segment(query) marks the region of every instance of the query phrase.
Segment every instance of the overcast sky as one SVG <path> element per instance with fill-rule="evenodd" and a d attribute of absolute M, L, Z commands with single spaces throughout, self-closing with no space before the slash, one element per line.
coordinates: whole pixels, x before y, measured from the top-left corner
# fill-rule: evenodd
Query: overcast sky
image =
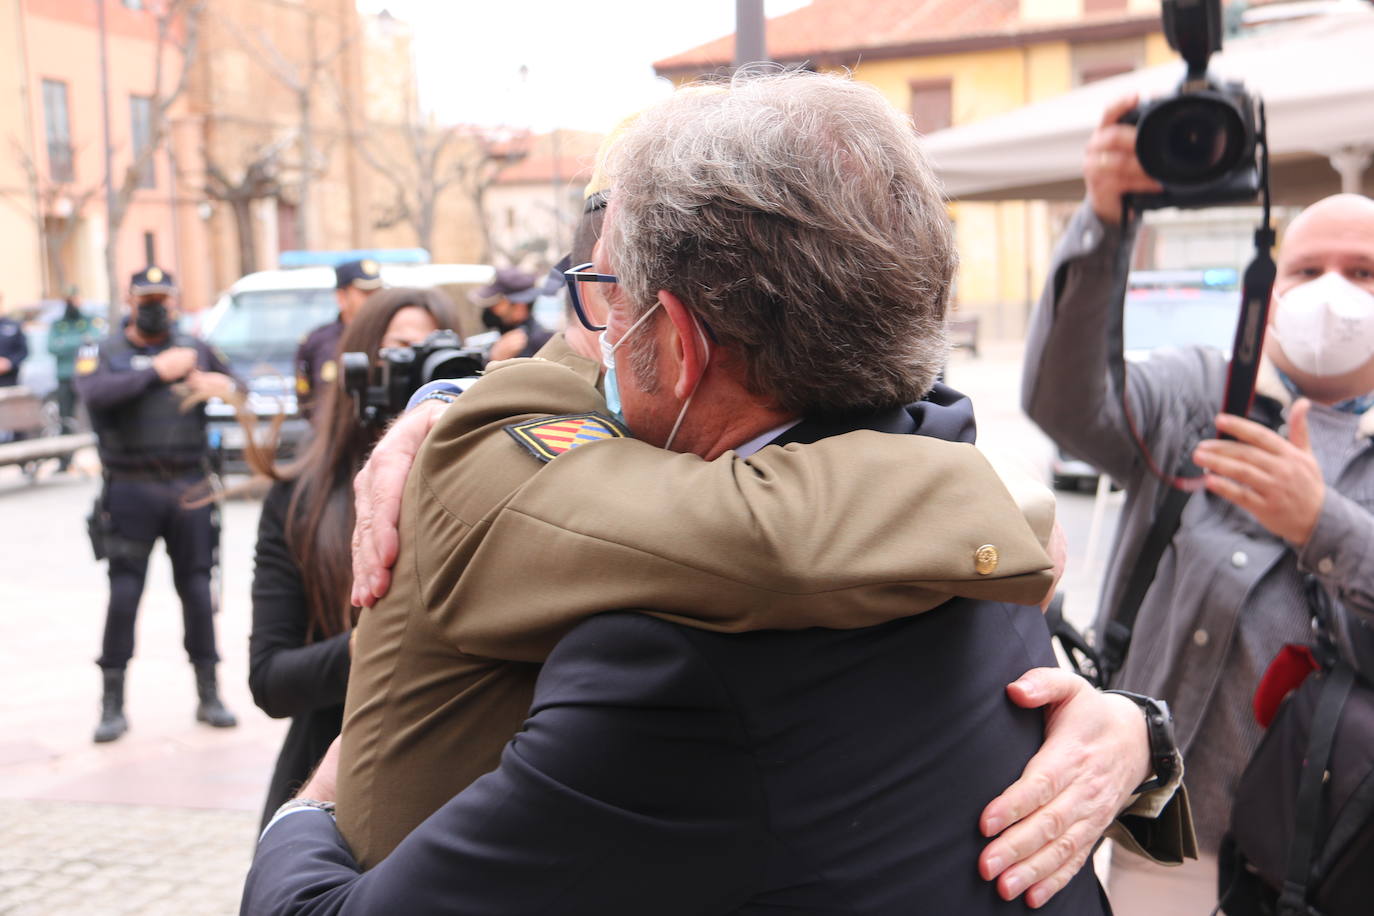
<path fill-rule="evenodd" d="M 413 25 L 422 104 L 442 121 L 507 126 L 545 131 L 558 127 L 606 132 L 625 115 L 667 94 L 667 84 L 653 75 L 652 62 L 734 32 L 736 0 L 693 0 L 666 4 L 653 0 L 358 0 L 359 10 L 374 13 L 384 9 Z M 765 0 L 765 15 L 774 17 L 809 4 L 809 0 Z"/>

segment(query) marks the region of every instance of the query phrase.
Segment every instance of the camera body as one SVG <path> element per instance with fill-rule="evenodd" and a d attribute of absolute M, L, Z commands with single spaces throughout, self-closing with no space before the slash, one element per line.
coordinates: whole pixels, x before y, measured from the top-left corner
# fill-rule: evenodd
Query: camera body
<path fill-rule="evenodd" d="M 1180 53 L 1187 63 L 1187 73 L 1175 95 L 1143 103 L 1122 117 L 1120 122 L 1137 126 L 1136 154 L 1144 170 L 1164 187 L 1160 193 L 1130 195 L 1129 204 L 1138 210 L 1166 207 L 1194 208 L 1254 201 L 1259 193 L 1262 181 L 1255 154 L 1263 141 L 1261 120 L 1257 116 L 1258 101 L 1240 83 L 1215 81 L 1207 72 L 1208 58 L 1222 46 L 1222 22 L 1220 0 L 1163 0 L 1163 29 L 1171 47 Z"/>
<path fill-rule="evenodd" d="M 482 350 L 465 347 L 460 337 L 450 329 L 433 331 L 421 344 L 411 347 L 381 348 L 374 364 L 365 352 L 346 352 L 340 358 L 344 388 L 353 398 L 359 421 L 371 425 L 382 424 L 403 412 L 410 397 L 418 388 L 436 379 L 473 377 L 480 374 L 486 363 L 486 355 Z"/>

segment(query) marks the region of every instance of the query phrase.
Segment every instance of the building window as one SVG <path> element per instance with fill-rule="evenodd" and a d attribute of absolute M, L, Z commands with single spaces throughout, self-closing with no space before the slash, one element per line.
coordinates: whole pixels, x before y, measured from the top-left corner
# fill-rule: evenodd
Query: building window
<path fill-rule="evenodd" d="M 1085 68 L 1077 73 L 1077 82 L 1080 86 L 1106 79 L 1126 73 L 1132 72 L 1136 68 L 1129 64 L 1105 64 L 1100 66 Z"/>
<path fill-rule="evenodd" d="M 1084 13 L 1088 14 L 1112 12 L 1126 12 L 1128 8 L 1128 0 L 1083 0 L 1083 5 Z"/>
<path fill-rule="evenodd" d="M 60 81 L 44 79 L 41 83 L 45 122 L 47 151 L 50 177 L 54 182 L 69 182 L 74 180 L 73 150 L 71 140 L 67 84 Z"/>
<path fill-rule="evenodd" d="M 1078 43 L 1071 45 L 1072 86 L 1077 87 L 1135 70 L 1143 66 L 1145 62 L 1145 48 L 1143 39 L 1134 39 Z"/>
<path fill-rule="evenodd" d="M 122 0 L 122 5 L 126 8 L 132 10 L 144 10 L 144 4 L 143 0 Z"/>
<path fill-rule="evenodd" d="M 153 107 L 151 98 L 142 96 L 131 96 L 131 152 L 135 162 L 144 157 L 145 151 L 149 151 L 138 173 L 137 188 L 152 188 L 156 186 L 154 157 L 149 150 L 152 139 L 152 127 Z"/>
<path fill-rule="evenodd" d="M 917 130 L 925 135 L 952 126 L 952 85 L 949 79 L 937 80 L 913 80 L 909 82 L 910 94 L 910 113 Z"/>
<path fill-rule="evenodd" d="M 156 253 L 156 241 L 154 233 L 150 232 L 143 232 L 143 241 L 145 252 L 145 261 L 148 266 L 152 266 L 157 264 Z"/>

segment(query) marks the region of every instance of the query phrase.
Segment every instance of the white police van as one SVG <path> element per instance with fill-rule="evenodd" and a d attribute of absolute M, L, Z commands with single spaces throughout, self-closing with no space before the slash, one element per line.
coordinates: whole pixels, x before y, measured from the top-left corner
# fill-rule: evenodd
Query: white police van
<path fill-rule="evenodd" d="M 199 330 L 205 341 L 222 352 L 236 375 L 248 385 L 247 405 L 260 420 L 259 435 L 264 435 L 275 417 L 282 416 L 279 456 L 288 456 L 309 432 L 309 423 L 298 414 L 294 359 L 299 342 L 313 329 L 334 320 L 338 315 L 333 264 L 366 258 L 378 261 L 386 287 L 441 288 L 457 305 L 460 331 L 475 332 L 480 326 L 467 293 L 494 280 L 494 269 L 488 265 L 430 264 L 423 249 L 326 252 L 283 252 L 283 264 L 312 264 L 245 275 L 224 292 L 201 320 Z M 242 471 L 246 435 L 231 406 L 215 399 L 208 404 L 211 444 L 222 451 L 226 471 Z"/>

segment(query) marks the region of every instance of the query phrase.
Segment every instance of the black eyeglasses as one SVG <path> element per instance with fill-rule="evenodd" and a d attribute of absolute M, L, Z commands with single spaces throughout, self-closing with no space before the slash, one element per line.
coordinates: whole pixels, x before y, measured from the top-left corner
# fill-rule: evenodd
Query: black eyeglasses
<path fill-rule="evenodd" d="M 580 283 L 594 282 L 599 283 L 618 283 L 618 278 L 613 275 L 599 273 L 592 271 L 593 263 L 588 262 L 564 271 L 564 275 L 572 305 L 582 326 L 593 333 L 606 330 L 606 325 L 593 322 L 583 302 L 579 288 Z"/>

